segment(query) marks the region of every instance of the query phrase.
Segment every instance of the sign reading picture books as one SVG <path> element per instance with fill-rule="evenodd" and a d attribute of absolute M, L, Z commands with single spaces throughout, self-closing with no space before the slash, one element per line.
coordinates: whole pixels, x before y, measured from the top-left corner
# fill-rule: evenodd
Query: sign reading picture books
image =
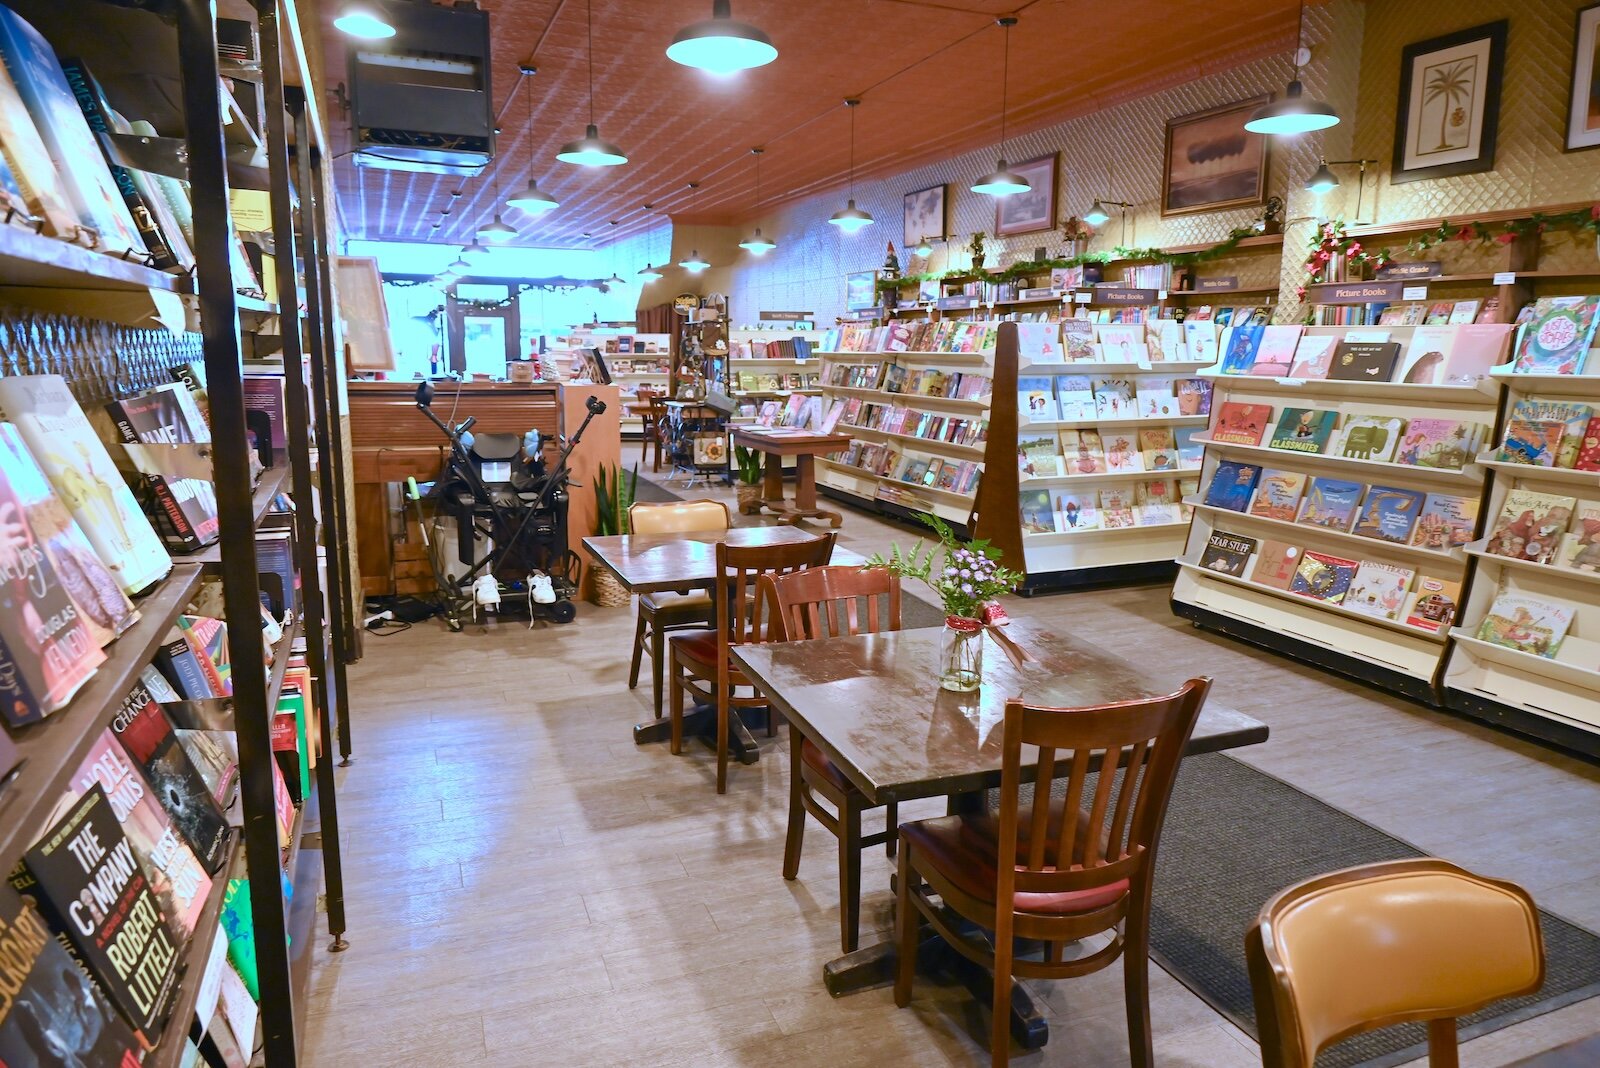
<path fill-rule="evenodd" d="M 1058 154 L 1053 153 L 1011 165 L 1011 170 L 1025 179 L 1030 185 L 1028 190 L 997 198 L 996 202 L 995 233 L 998 238 L 1031 232 L 1054 229 L 1056 213 L 1056 175 Z"/>
<path fill-rule="evenodd" d="M 1402 52 L 1399 103 L 1391 179 L 1392 184 L 1493 170 L 1498 117 L 1507 35 L 1507 20 L 1500 21 L 1407 45 Z"/>
<path fill-rule="evenodd" d="M 1167 120 L 1161 215 L 1168 216 L 1264 204 L 1268 157 L 1268 137 L 1246 131 L 1244 125 L 1251 113 L 1271 98 L 1266 95 Z"/>

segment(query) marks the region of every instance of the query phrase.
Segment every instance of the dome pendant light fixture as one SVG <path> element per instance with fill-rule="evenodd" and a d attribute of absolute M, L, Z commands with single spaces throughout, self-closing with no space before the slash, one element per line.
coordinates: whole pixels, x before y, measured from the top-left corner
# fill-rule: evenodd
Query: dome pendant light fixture
<path fill-rule="evenodd" d="M 698 273 L 710 267 L 709 263 L 701 258 L 697 248 L 694 248 L 688 257 L 678 263 L 679 267 L 691 273 Z M 689 182 L 688 187 L 691 191 L 691 213 L 697 202 L 699 182 Z"/>
<path fill-rule="evenodd" d="M 860 100 L 855 98 L 847 98 L 844 102 L 850 114 L 850 160 L 849 181 L 850 193 L 846 208 L 834 213 L 828 221 L 847 233 L 854 233 L 875 221 L 869 213 L 857 208 L 853 195 L 855 138 L 855 109 L 860 105 Z"/>
<path fill-rule="evenodd" d="M 1009 31 L 1018 21 L 1015 16 L 1004 16 L 995 21 L 1003 30 L 1002 103 L 1000 114 L 1000 137 L 996 169 L 982 177 L 970 187 L 975 192 L 997 197 L 1006 196 L 1030 190 L 1032 185 L 1022 176 L 1010 170 L 1004 158 L 1004 147 L 1006 138 L 1007 96 L 1009 60 Z"/>
<path fill-rule="evenodd" d="M 1305 185 L 1306 190 L 1319 195 L 1324 194 L 1339 186 L 1339 181 L 1330 169 L 1325 158 L 1318 161 L 1320 165 L 1307 181 Z"/>
<path fill-rule="evenodd" d="M 775 60 L 779 53 L 767 35 L 753 26 L 732 20 L 730 0 L 713 0 L 713 10 L 711 19 L 692 24 L 679 31 L 665 52 L 668 58 L 683 65 L 700 69 L 716 75 L 727 75 L 767 64 Z"/>
<path fill-rule="evenodd" d="M 915 256 L 923 258 L 930 257 L 933 251 L 933 247 L 931 242 L 925 235 L 912 251 Z"/>
<path fill-rule="evenodd" d="M 395 36 L 396 30 L 376 9 L 365 4 L 353 3 L 344 6 L 333 22 L 334 26 L 348 36 L 365 40 L 380 40 Z"/>
<path fill-rule="evenodd" d="M 588 49 L 589 112 L 590 118 L 584 137 L 576 141 L 567 143 L 557 155 L 558 160 L 575 165 L 591 167 L 613 166 L 626 164 L 628 159 L 619 148 L 601 139 L 594 118 L 593 51 L 592 20 L 592 0 L 586 1 L 586 18 Z"/>
<path fill-rule="evenodd" d="M 476 235 L 479 240 L 493 244 L 503 244 L 516 238 L 518 233 L 515 228 L 503 222 L 500 214 L 496 212 L 492 222 L 479 228 Z"/>
<path fill-rule="evenodd" d="M 644 285 L 660 279 L 662 277 L 661 273 L 653 268 L 653 265 L 647 263 L 646 267 L 637 273 L 637 277 L 643 280 Z"/>
<path fill-rule="evenodd" d="M 752 234 L 738 244 L 758 257 L 777 247 L 776 243 L 765 237 L 758 225 Z M 760 159 L 765 150 L 756 146 L 751 151 L 755 159 L 755 206 L 758 213 L 761 202 L 760 189 Z"/>
<path fill-rule="evenodd" d="M 1255 111 L 1245 125 L 1246 130 L 1255 133 L 1271 135 L 1292 135 L 1325 129 L 1338 124 L 1342 120 L 1329 104 L 1303 96 L 1303 86 L 1299 77 L 1303 47 L 1305 3 L 1301 0 L 1299 11 L 1299 26 L 1294 57 L 1295 71 L 1282 99 L 1268 103 Z"/>
<path fill-rule="evenodd" d="M 460 254 L 460 258 L 470 264 L 476 264 L 490 251 L 475 237 L 471 243 L 463 248 Z"/>
<path fill-rule="evenodd" d="M 507 208 L 518 209 L 531 215 L 541 215 L 553 210 L 559 206 L 555 198 L 538 189 L 536 180 L 531 173 L 532 157 L 530 153 L 530 172 L 526 187 L 508 198 L 505 203 Z M 526 86 L 528 128 L 531 137 L 533 122 L 533 110 L 531 92 L 531 86 Z M 520 67 L 521 80 L 524 84 L 536 70 L 530 63 Z"/>

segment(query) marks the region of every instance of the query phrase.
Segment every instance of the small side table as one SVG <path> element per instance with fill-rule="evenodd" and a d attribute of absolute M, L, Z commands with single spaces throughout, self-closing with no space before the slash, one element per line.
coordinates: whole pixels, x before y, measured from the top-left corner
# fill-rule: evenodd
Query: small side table
<path fill-rule="evenodd" d="M 815 481 L 815 456 L 840 452 L 849 447 L 851 439 L 848 435 L 811 433 L 763 433 L 756 429 L 740 427 L 732 431 L 734 443 L 764 453 L 765 463 L 763 506 L 778 515 L 781 524 L 793 524 L 802 519 L 827 518 L 836 529 L 842 522 L 842 513 L 818 508 Z M 785 456 L 794 456 L 796 480 L 793 502 L 785 500 L 783 494 L 783 470 L 781 460 Z"/>

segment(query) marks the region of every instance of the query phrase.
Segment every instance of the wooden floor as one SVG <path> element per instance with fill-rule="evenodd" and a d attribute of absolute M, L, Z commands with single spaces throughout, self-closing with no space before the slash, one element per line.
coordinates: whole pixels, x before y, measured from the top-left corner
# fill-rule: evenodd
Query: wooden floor
<path fill-rule="evenodd" d="M 432 623 L 367 643 L 367 657 L 352 668 L 355 764 L 339 774 L 351 949 L 334 957 L 319 946 L 306 1043 L 311 1068 L 474 1066 L 915 1066 L 987 1064 L 984 1017 L 964 992 L 920 979 L 912 1008 L 896 1010 L 887 989 L 833 1001 L 821 987 L 821 964 L 837 954 L 837 872 L 832 838 L 812 824 L 798 881 L 780 878 L 789 756 L 781 739 L 763 740 L 759 764 L 732 767 L 729 794 L 714 795 L 714 754 L 697 747 L 674 759 L 663 746 L 635 747 L 628 728 L 649 716 L 649 687 L 625 688 L 632 614 L 584 605 L 576 624 L 530 631 L 514 624 L 451 635 Z M 1215 698 L 1271 724 L 1272 741 L 1236 755 L 1428 851 L 1488 874 L 1521 880 L 1544 907 L 1600 930 L 1600 772 L 1577 761 L 1195 629 L 1169 614 L 1165 586 L 1019 599 L 1009 609 L 1169 666 L 1174 680 L 1207 671 L 1216 677 Z M 1019 1066 L 1127 1064 L 1119 967 L 1082 980 L 1030 983 L 1051 1011 L 1052 1041 L 1043 1052 L 1013 1056 Z M 1151 969 L 1158 1063 L 1199 1068 L 1260 1065 L 1254 1042 L 1158 968 Z M 1600 1029 L 1600 1003 L 1591 1000 L 1467 1043 L 1464 1068 L 1487 1068 Z M 863 942 L 877 941 L 889 926 L 888 860 L 873 851 L 863 881 Z M 841 543 L 865 554 L 916 534 L 849 513 Z M 942 810 L 904 808 L 902 820 Z"/>

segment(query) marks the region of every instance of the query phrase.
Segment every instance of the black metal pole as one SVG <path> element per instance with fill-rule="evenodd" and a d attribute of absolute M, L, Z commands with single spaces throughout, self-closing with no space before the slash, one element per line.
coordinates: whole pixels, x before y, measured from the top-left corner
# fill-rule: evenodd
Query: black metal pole
<path fill-rule="evenodd" d="M 198 298 L 213 440 L 213 471 L 218 503 L 223 600 L 233 672 L 233 695 L 247 858 L 266 1061 L 273 1068 L 294 1068 L 297 1055 L 287 941 L 286 911 L 280 884 L 281 856 L 276 817 L 270 711 L 267 706 L 267 681 L 262 669 L 255 517 L 246 432 L 238 309 L 230 267 L 233 237 L 222 114 L 218 91 L 219 65 L 211 0 L 174 0 L 193 214 Z"/>

